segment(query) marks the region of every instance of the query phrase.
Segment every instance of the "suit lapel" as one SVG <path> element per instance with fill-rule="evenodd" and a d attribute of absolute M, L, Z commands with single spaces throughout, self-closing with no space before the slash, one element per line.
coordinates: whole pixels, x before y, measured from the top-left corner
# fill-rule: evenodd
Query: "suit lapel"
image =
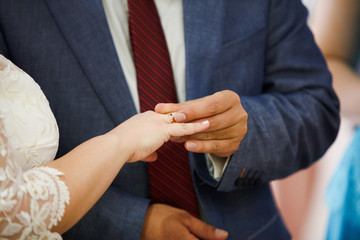
<path fill-rule="evenodd" d="M 119 123 L 136 113 L 136 109 L 133 102 L 122 70 L 118 58 L 107 23 L 106 17 L 100 0 L 79 0 L 75 1 L 67 0 L 58 1 L 46 0 L 48 6 L 66 39 L 73 50 L 89 80 L 115 123 Z M 212 70 L 215 66 L 217 57 L 222 40 L 223 22 L 223 7 L 224 1 L 212 0 L 183 0 L 186 59 L 186 85 L 187 99 L 192 99 L 201 97 L 211 93 L 208 82 L 210 78 Z"/>
<path fill-rule="evenodd" d="M 79 61 L 84 71 L 115 124 L 118 124 L 136 113 L 135 107 L 122 70 L 116 52 L 101 1 L 99 0 L 79 0 L 75 1 L 69 0 L 63 0 L 59 1 L 47 0 L 48 6 L 59 26 L 59 27 Z"/>
<path fill-rule="evenodd" d="M 188 100 L 205 96 L 210 94 L 213 89 L 210 89 L 209 80 L 216 63 L 216 58 L 219 52 L 222 41 L 224 10 L 224 1 L 214 0 L 183 0 L 184 18 L 185 41 L 186 57 L 186 92 Z"/>

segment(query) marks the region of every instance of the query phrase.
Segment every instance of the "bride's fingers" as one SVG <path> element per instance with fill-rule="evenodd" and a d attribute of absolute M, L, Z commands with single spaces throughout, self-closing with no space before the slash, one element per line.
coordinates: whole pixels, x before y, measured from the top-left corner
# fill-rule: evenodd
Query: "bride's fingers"
<path fill-rule="evenodd" d="M 210 124 L 207 120 L 202 122 L 192 123 L 178 123 L 178 121 L 183 121 L 186 119 L 186 115 L 183 113 L 176 112 L 172 112 L 172 113 L 165 114 L 161 114 L 165 122 L 167 123 L 168 133 L 171 137 L 180 137 L 188 135 L 191 135 L 196 133 L 201 132 L 209 128 Z"/>
<path fill-rule="evenodd" d="M 164 120 L 168 123 L 183 122 L 186 118 L 186 117 L 184 113 L 172 112 L 173 113 L 163 114 L 162 114 L 164 118 Z"/>
<path fill-rule="evenodd" d="M 210 124 L 207 120 L 202 122 L 196 123 L 173 123 L 168 125 L 168 132 L 171 137 L 181 137 L 187 135 L 191 135 L 205 130 L 209 128 Z"/>

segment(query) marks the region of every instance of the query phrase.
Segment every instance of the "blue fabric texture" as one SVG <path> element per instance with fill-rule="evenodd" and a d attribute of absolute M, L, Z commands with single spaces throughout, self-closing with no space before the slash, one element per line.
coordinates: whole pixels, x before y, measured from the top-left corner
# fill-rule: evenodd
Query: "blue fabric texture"
<path fill-rule="evenodd" d="M 329 208 L 330 213 L 327 236 L 327 240 L 356 240 L 360 239 L 360 127 L 357 127 L 351 142 L 333 176 L 326 193 L 326 202 Z"/>

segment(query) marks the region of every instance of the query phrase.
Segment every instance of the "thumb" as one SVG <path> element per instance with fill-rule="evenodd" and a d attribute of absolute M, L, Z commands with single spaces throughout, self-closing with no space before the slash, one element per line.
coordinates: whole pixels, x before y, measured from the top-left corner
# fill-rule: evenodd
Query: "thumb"
<path fill-rule="evenodd" d="M 181 103 L 160 103 L 156 105 L 154 109 L 155 112 L 164 114 L 172 112 L 176 112 L 181 109 Z"/>
<path fill-rule="evenodd" d="M 211 240 L 225 240 L 228 236 L 228 232 L 224 231 L 225 230 L 218 229 L 210 225 L 205 223 L 198 219 L 194 218 L 192 218 L 192 220 L 187 222 L 186 226 L 190 231 L 192 233 L 197 237 L 202 239 Z"/>

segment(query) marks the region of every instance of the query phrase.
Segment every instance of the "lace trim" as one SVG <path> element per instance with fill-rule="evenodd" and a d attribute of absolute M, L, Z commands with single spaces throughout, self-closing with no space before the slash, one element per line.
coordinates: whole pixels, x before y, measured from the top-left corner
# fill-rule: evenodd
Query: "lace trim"
<path fill-rule="evenodd" d="M 43 166 L 34 168 L 27 171 L 23 172 L 20 166 L 12 158 L 11 150 L 6 141 L 6 138 L 0 116 L 0 197 L 0 227 L 1 239 L 13 238 L 22 239 L 62 239 L 59 234 L 50 232 L 50 229 L 58 223 L 64 215 L 65 209 L 65 204 L 69 204 L 70 198 L 68 189 L 64 182 L 58 177 L 65 174 L 53 168 Z"/>

